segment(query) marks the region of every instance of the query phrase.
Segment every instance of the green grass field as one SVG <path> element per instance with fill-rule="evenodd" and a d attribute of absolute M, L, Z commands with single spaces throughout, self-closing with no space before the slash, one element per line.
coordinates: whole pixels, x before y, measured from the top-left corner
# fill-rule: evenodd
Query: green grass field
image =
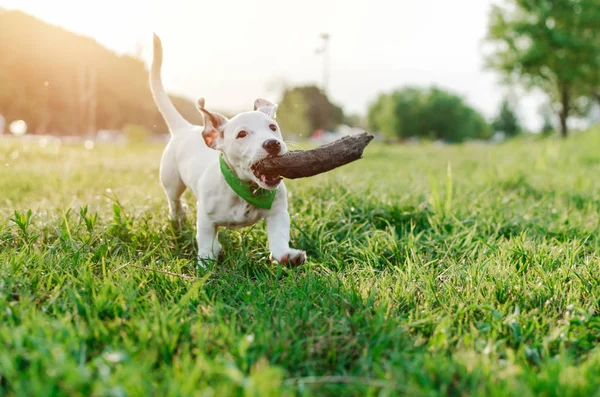
<path fill-rule="evenodd" d="M 370 145 L 365 159 L 328 174 L 304 180 L 288 181 L 293 245 L 308 252 L 308 264 L 294 270 L 269 263 L 264 223 L 239 231 L 222 231 L 223 259 L 208 273 L 195 271 L 194 227 L 190 221 L 179 234 L 168 222 L 166 204 L 157 176 L 161 146 L 97 147 L 89 152 L 81 147 L 10 143 L 0 143 L 0 395 L 183 395 L 219 396 L 334 395 L 437 395 L 600 396 L 600 134 L 598 130 L 575 136 L 566 141 L 528 139 L 495 146 L 471 144 L 450 147 Z"/>

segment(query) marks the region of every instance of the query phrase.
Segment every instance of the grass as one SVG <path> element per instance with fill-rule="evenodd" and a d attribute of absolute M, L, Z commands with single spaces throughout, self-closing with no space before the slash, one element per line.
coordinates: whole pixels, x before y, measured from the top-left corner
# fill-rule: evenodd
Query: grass
<path fill-rule="evenodd" d="M 167 221 L 166 203 L 157 178 L 160 146 L 100 147 L 87 151 L 80 147 L 8 143 L 0 144 L 0 395 L 261 395 L 503 395 L 600 396 L 600 258 L 600 131 L 592 131 L 564 140 L 520 140 L 497 146 L 369 146 L 365 159 L 331 173 L 306 180 L 289 181 L 293 245 L 307 250 L 310 261 L 300 269 L 286 269 L 269 262 L 264 225 L 220 233 L 225 256 L 209 273 L 194 271 L 194 227 L 188 223 L 179 234 Z"/>

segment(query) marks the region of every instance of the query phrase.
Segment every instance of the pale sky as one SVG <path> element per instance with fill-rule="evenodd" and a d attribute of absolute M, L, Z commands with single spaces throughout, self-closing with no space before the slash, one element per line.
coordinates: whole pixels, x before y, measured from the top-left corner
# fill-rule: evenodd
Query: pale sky
<path fill-rule="evenodd" d="M 138 42 L 142 45 L 144 58 L 149 63 L 151 56 L 151 39 L 153 30 L 162 37 L 164 49 L 163 78 L 167 90 L 194 99 L 204 96 L 209 107 L 236 111 L 250 109 L 256 96 L 279 101 L 282 84 L 313 83 L 322 84 L 322 58 L 315 54 L 322 31 L 331 34 L 329 96 L 349 112 L 366 113 L 367 106 L 378 94 L 401 86 L 437 84 L 463 95 L 469 103 L 490 118 L 497 113 L 500 101 L 507 92 L 495 74 L 484 70 L 481 44 L 485 34 L 492 0 L 307 0 L 299 1 L 277 0 L 172 0 L 168 1 L 142 0 L 0 0 L 0 7 L 22 10 L 45 21 L 94 38 L 103 45 L 118 52 L 135 53 Z M 539 97 L 519 95 L 519 113 L 529 127 L 538 128 Z"/>

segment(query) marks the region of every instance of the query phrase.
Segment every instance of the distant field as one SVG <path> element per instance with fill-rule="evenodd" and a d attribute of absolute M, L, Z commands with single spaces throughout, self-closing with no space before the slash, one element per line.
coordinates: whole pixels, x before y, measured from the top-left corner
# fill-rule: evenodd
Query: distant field
<path fill-rule="evenodd" d="M 293 245 L 309 252 L 308 264 L 296 270 L 269 263 L 264 225 L 220 233 L 225 256 L 209 273 L 195 271 L 194 228 L 191 222 L 178 234 L 167 220 L 166 202 L 158 180 L 159 145 L 120 147 L 45 146 L 0 142 L 0 395 L 261 395 L 507 395 L 600 396 L 600 133 L 597 129 L 563 141 L 528 139 L 495 146 L 469 144 L 458 146 L 369 146 L 365 159 L 328 174 L 304 180 L 288 181 Z"/>

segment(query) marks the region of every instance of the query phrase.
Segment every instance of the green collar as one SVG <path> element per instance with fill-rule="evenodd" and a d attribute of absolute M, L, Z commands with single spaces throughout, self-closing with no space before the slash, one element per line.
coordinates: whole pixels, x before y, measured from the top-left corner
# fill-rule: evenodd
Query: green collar
<path fill-rule="evenodd" d="M 225 161 L 223 154 L 220 157 L 220 167 L 222 175 L 227 183 L 236 194 L 250 204 L 258 208 L 265 209 L 271 209 L 272 204 L 276 195 L 276 190 L 272 190 L 264 189 L 251 182 L 244 182 L 236 175 L 233 172 Z"/>

